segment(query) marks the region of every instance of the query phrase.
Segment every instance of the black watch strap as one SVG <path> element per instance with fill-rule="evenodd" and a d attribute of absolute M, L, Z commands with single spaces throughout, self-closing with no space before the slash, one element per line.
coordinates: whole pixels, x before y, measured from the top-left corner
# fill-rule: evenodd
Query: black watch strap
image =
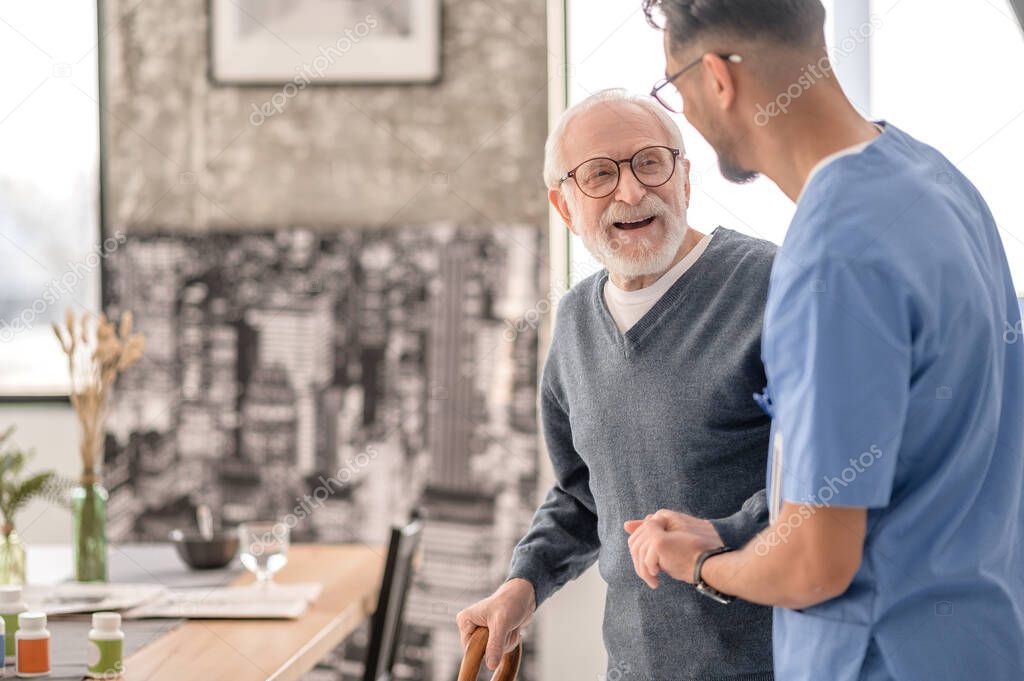
<path fill-rule="evenodd" d="M 735 598 L 722 593 L 712 587 L 702 580 L 701 571 L 704 563 L 707 558 L 734 550 L 726 546 L 721 546 L 716 548 L 710 549 L 700 554 L 695 564 L 694 575 L 694 585 L 698 593 L 724 605 L 732 602 Z"/>

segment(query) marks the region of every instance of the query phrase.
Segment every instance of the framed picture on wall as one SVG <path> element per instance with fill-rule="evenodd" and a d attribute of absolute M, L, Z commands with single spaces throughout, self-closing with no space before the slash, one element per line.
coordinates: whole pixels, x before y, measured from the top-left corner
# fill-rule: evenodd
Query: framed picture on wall
<path fill-rule="evenodd" d="M 399 83 L 432 82 L 440 78 L 441 22 L 441 0 L 210 0 L 210 76 L 215 83 L 245 85 L 279 85 L 293 83 L 298 87 L 318 84 Z"/>

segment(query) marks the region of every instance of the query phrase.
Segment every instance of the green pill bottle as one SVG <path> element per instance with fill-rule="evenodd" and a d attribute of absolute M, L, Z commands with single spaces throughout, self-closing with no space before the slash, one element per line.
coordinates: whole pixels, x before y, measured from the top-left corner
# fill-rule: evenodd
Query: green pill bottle
<path fill-rule="evenodd" d="M 123 651 L 124 633 L 120 630 L 121 620 L 121 614 L 114 612 L 97 612 L 92 615 L 92 628 L 89 633 L 89 647 L 87 677 L 110 679 L 122 675 L 124 670 L 123 659 Z"/>
<path fill-rule="evenodd" d="M 4 656 L 6 664 L 14 664 L 16 653 L 15 635 L 18 629 L 18 614 L 28 609 L 22 601 L 22 588 L 18 586 L 2 586 L 0 590 L 0 617 L 4 621 L 5 633 L 5 638 L 4 642 L 5 652 Z"/>

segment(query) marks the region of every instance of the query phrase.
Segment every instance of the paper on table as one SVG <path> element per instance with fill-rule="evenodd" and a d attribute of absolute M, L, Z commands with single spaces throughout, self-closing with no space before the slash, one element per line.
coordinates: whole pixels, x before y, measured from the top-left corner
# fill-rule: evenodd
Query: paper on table
<path fill-rule="evenodd" d="M 43 612 L 50 616 L 101 611 L 120 610 L 136 607 L 165 595 L 167 591 L 166 587 L 148 584 L 75 583 L 71 582 L 49 586 L 37 585 L 26 585 L 23 589 L 23 599 L 29 609 Z"/>
<path fill-rule="evenodd" d="M 322 584 L 318 582 L 307 582 L 283 583 L 272 582 L 265 587 L 255 583 L 235 588 L 241 592 L 246 592 L 250 594 L 262 595 L 270 599 L 276 600 L 301 599 L 311 603 L 317 599 L 323 590 Z"/>
<path fill-rule="evenodd" d="M 124 613 L 127 619 L 156 618 L 225 619 L 293 619 L 301 616 L 322 591 L 322 585 L 317 583 L 274 584 L 266 587 L 255 585 L 236 587 L 170 589 L 165 596 Z"/>

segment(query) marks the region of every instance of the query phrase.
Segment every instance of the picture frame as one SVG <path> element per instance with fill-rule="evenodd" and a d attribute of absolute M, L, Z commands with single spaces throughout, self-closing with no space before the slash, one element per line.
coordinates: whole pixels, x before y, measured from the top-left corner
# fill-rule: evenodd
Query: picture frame
<path fill-rule="evenodd" d="M 313 85 L 435 83 L 441 77 L 441 0 L 209 0 L 210 14 L 209 46 L 211 82 L 222 85 L 279 86 L 294 83 L 298 88 Z"/>

